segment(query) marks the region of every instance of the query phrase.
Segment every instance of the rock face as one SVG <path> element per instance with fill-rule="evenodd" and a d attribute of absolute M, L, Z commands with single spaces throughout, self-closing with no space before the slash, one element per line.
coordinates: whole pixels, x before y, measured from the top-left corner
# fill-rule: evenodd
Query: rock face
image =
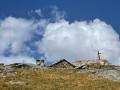
<path fill-rule="evenodd" d="M 77 69 L 81 71 L 79 72 L 83 71 L 81 72 L 90 72 L 94 74 L 96 74 L 100 76 L 102 76 L 109 79 L 116 81 L 120 81 L 120 66 L 111 65 L 107 60 L 82 60 L 78 61 L 75 61 L 71 63 L 77 67 L 74 68 L 78 68 Z"/>
<path fill-rule="evenodd" d="M 91 65 L 95 64 L 93 65 L 97 64 L 95 65 L 112 65 L 106 60 L 82 60 L 78 61 L 75 61 L 71 63 L 77 67 L 86 66 Z"/>
<path fill-rule="evenodd" d="M 96 74 L 103 77 L 116 81 L 120 81 L 120 66 L 110 66 L 112 65 L 108 66 L 107 68 L 102 68 L 98 69 L 94 68 L 88 69 L 80 69 L 79 68 L 80 72 L 82 71 L 83 72 L 90 72 L 94 74 Z"/>
<path fill-rule="evenodd" d="M 64 59 L 60 59 L 62 60 L 56 62 L 49 66 L 49 67 L 62 68 L 69 68 L 67 67 L 71 68 L 74 68 L 75 66 L 69 62 Z"/>

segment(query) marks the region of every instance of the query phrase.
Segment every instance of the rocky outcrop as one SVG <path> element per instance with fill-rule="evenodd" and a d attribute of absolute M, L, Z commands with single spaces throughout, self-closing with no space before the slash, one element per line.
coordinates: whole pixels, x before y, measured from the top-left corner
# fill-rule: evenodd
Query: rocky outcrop
<path fill-rule="evenodd" d="M 82 60 L 78 61 L 75 61 L 71 63 L 77 67 L 75 68 L 84 68 L 88 66 L 95 65 L 112 65 L 106 60 Z"/>
<path fill-rule="evenodd" d="M 120 81 L 120 66 L 111 65 L 107 60 L 86 60 L 76 61 L 72 63 L 72 64 L 64 59 L 63 59 L 59 61 L 54 63 L 51 65 L 49 67 L 60 68 L 69 68 L 67 67 L 77 68 L 79 72 L 88 72 L 99 75 L 100 76 L 102 76 L 109 79 L 116 81 Z M 46 67 L 42 67 L 34 64 L 18 63 L 13 63 L 15 64 L 5 65 L 1 65 L 0 70 L 0 76 L 2 76 L 10 74 L 10 75 L 12 74 L 16 74 L 15 69 L 20 68 L 29 70 L 44 69 L 48 69 L 48 67 Z M 18 81 L 12 82 L 12 81 L 7 84 L 25 84 L 24 82 Z M 69 71 L 68 73 L 74 73 L 73 71 Z"/>
<path fill-rule="evenodd" d="M 120 66 L 110 66 L 112 65 L 98 69 L 94 68 L 88 69 L 79 69 L 79 72 L 88 72 L 99 75 L 100 76 L 110 79 L 116 81 L 120 81 Z"/>
<path fill-rule="evenodd" d="M 47 69 L 47 67 L 44 67 L 38 66 L 34 64 L 18 63 L 13 63 L 15 64 L 5 65 L 1 65 L 0 70 L 0 76 L 9 75 L 7 74 L 11 75 L 9 74 L 15 74 L 15 69 L 20 68 L 29 70 L 40 69 Z"/>
<path fill-rule="evenodd" d="M 22 63 L 16 63 L 8 65 L 11 66 L 11 67 L 16 69 L 17 68 L 29 69 L 33 69 L 31 70 L 36 69 L 47 69 L 47 67 L 42 67 L 34 64 Z"/>
<path fill-rule="evenodd" d="M 84 72 L 90 72 L 94 74 L 96 74 L 100 76 L 102 76 L 109 79 L 116 81 L 120 81 L 120 66 L 112 65 L 106 60 L 82 60 L 78 61 L 75 61 L 71 63 L 77 67 L 74 68 L 77 68 L 81 73 L 81 71 Z"/>
<path fill-rule="evenodd" d="M 3 66 L 5 67 L 1 67 L 0 70 L 0 76 L 7 75 L 9 74 L 10 75 L 15 73 L 15 69 L 11 68 L 13 67 L 7 66 Z"/>

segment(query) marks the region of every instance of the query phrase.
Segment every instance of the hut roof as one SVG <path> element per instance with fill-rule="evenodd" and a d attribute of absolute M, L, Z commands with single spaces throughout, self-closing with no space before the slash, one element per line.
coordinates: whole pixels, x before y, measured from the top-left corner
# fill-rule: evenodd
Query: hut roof
<path fill-rule="evenodd" d="M 53 67 L 58 65 L 63 62 L 67 62 L 65 63 L 69 64 L 68 68 L 69 66 L 74 67 L 76 66 L 72 64 L 71 63 L 64 59 L 62 59 L 50 65 L 49 67 Z M 66 66 L 64 64 L 61 65 Z"/>

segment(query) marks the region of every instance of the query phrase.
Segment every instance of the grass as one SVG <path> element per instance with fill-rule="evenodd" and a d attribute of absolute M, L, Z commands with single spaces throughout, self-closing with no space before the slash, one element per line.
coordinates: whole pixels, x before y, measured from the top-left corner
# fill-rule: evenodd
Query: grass
<path fill-rule="evenodd" d="M 54 69 L 37 70 L 30 70 L 18 69 L 16 70 L 17 74 L 15 75 L 8 75 L 4 77 L 0 77 L 0 90 L 120 90 L 120 82 L 118 82 L 112 81 L 96 75 L 89 73 L 82 73 L 84 72 L 78 73 L 77 70 L 71 69 L 58 69 L 52 68 Z M 27 85 L 13 85 L 7 84 L 5 83 L 10 81 L 22 81 L 27 83 Z"/>

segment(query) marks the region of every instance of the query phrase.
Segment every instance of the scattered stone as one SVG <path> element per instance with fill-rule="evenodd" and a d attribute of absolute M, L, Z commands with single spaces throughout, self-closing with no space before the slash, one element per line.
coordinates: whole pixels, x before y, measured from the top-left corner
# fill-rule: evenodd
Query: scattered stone
<path fill-rule="evenodd" d="M 34 64 L 18 63 L 13 63 L 15 64 L 5 65 L 3 66 L 5 67 L 0 67 L 0 76 L 8 75 L 12 75 L 18 73 L 14 71 L 16 70 L 14 69 L 20 68 L 29 70 L 40 69 L 49 69 L 46 67 L 41 66 L 43 67 L 39 66 L 38 66 Z"/>
<path fill-rule="evenodd" d="M 8 66 L 4 66 L 2 69 L 1 71 L 0 69 L 0 76 L 7 75 L 11 75 L 15 73 L 15 71 L 12 67 Z"/>
<path fill-rule="evenodd" d="M 10 81 L 5 84 L 13 84 L 22 85 L 26 85 L 28 84 L 22 81 Z"/>
<path fill-rule="evenodd" d="M 68 73 L 74 73 L 74 71 L 73 70 L 69 70 Z"/>

